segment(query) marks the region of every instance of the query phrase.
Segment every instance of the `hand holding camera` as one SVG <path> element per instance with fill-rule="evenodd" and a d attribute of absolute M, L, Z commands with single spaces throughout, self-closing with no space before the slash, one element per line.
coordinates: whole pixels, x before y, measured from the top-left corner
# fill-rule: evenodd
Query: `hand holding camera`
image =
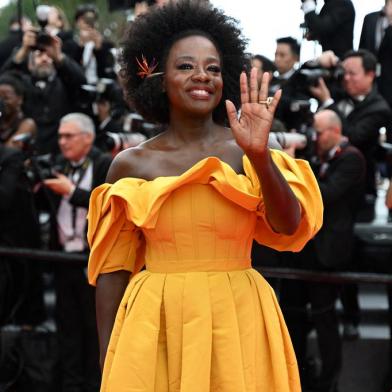
<path fill-rule="evenodd" d="M 309 90 L 311 93 L 320 103 L 324 103 L 331 99 L 331 95 L 329 90 L 323 78 L 320 77 L 316 86 L 311 86 L 310 85 Z"/>
<path fill-rule="evenodd" d="M 18 51 L 15 53 L 14 60 L 17 63 L 21 63 L 27 59 L 27 57 L 31 50 L 33 50 L 37 45 L 37 33 L 36 31 L 31 29 L 32 30 L 27 30 L 24 34 L 23 33 L 22 44 Z"/>
<path fill-rule="evenodd" d="M 63 174 L 59 173 L 55 173 L 56 177 L 57 178 L 50 179 L 46 179 L 43 181 L 44 185 L 50 189 L 57 194 L 64 196 L 66 196 L 72 194 L 72 193 L 75 188 L 74 184 L 72 182 L 68 177 Z"/>
<path fill-rule="evenodd" d="M 100 49 L 102 46 L 103 37 L 99 31 L 93 27 L 86 25 L 81 28 L 80 27 L 79 37 L 79 41 L 82 46 L 83 46 L 88 42 L 93 42 L 96 49 Z"/>

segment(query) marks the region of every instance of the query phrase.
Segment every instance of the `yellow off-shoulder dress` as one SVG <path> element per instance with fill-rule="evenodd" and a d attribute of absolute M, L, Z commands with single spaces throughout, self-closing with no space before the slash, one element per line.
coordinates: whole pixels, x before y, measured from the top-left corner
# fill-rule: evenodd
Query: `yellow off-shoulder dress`
<path fill-rule="evenodd" d="M 288 332 L 273 290 L 260 274 L 251 268 L 250 253 L 253 239 L 274 249 L 299 251 L 319 229 L 322 223 L 322 203 L 318 185 L 306 161 L 292 159 L 283 153 L 272 150 L 273 159 L 290 185 L 301 204 L 302 216 L 300 225 L 295 235 L 287 236 L 274 232 L 267 222 L 258 178 L 247 157 L 243 159 L 245 175 L 239 175 L 227 164 L 214 157 L 204 159 L 179 176 L 161 177 L 151 181 L 135 178 L 124 178 L 112 185 L 104 184 L 93 191 L 90 202 L 88 239 L 91 247 L 88 273 L 90 283 L 94 285 L 99 274 L 122 270 L 132 271 L 132 277 L 121 302 L 113 329 L 103 372 L 101 392 L 295 392 L 301 390 L 296 360 Z"/>

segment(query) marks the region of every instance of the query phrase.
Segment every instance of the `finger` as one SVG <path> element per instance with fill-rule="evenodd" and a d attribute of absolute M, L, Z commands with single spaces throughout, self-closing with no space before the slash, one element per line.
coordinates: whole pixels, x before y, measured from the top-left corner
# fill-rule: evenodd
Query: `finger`
<path fill-rule="evenodd" d="M 244 104 L 249 102 L 249 98 L 248 87 L 247 76 L 245 72 L 243 71 L 240 76 L 240 87 L 241 99 L 241 103 Z"/>
<path fill-rule="evenodd" d="M 262 80 L 260 88 L 259 97 L 258 101 L 262 100 L 266 100 L 266 99 L 268 96 L 269 82 L 270 76 L 268 72 L 264 72 L 262 78 Z"/>
<path fill-rule="evenodd" d="M 230 126 L 233 130 L 233 128 L 238 127 L 239 124 L 237 116 L 237 111 L 234 104 L 229 100 L 226 100 L 225 102 L 226 106 L 227 114 Z"/>
<path fill-rule="evenodd" d="M 237 141 L 241 136 L 245 136 L 243 135 L 243 131 L 241 128 L 240 123 L 237 117 L 237 113 L 236 109 L 234 105 L 231 101 L 227 100 L 225 101 L 226 105 L 226 108 L 228 116 L 230 127 L 234 136 Z"/>
<path fill-rule="evenodd" d="M 274 114 L 278 105 L 282 94 L 282 90 L 280 89 L 275 92 L 272 102 L 269 107 L 269 110 Z"/>
<path fill-rule="evenodd" d="M 258 103 L 259 99 L 259 90 L 257 78 L 257 68 L 253 67 L 252 66 L 250 77 L 250 102 L 254 103 Z"/>

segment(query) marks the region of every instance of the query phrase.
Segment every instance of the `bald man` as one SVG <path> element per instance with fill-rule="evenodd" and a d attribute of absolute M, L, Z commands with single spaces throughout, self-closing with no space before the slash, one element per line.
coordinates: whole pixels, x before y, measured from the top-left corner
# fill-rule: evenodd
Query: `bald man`
<path fill-rule="evenodd" d="M 336 113 L 330 110 L 324 110 L 315 115 L 313 125 L 318 137 L 316 141 L 318 162 L 313 168 L 319 184 L 324 204 L 324 220 L 323 227 L 313 240 L 299 254 L 287 256 L 289 266 L 322 271 L 331 271 L 343 268 L 351 260 L 354 221 L 359 202 L 363 194 L 365 174 L 365 161 L 359 150 L 352 146 L 342 134 L 342 124 Z M 281 304 L 294 346 L 302 375 L 303 382 L 306 383 L 306 348 L 308 317 L 307 305 L 311 304 L 311 318 L 317 333 L 322 364 L 322 372 L 315 385 L 303 385 L 304 388 L 309 387 L 321 392 L 335 391 L 341 368 L 341 341 L 335 309 L 335 302 L 338 293 L 337 286 L 332 284 L 292 281 L 284 281 L 282 285 Z"/>

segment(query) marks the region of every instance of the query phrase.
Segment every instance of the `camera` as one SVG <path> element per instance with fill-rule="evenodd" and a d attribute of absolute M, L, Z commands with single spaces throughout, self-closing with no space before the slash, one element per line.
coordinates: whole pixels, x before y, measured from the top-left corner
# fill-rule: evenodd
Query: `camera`
<path fill-rule="evenodd" d="M 22 150 L 24 154 L 25 160 L 25 174 L 29 181 L 32 186 L 41 182 L 44 180 L 52 178 L 56 178 L 56 173 L 61 169 L 52 163 L 52 157 L 50 154 L 42 155 L 36 155 L 35 144 L 34 139 L 30 133 L 23 133 L 13 137 L 12 140 L 21 144 Z"/>
<path fill-rule="evenodd" d="M 299 77 L 298 75 L 300 85 L 302 84 L 306 88 L 313 86 L 317 86 L 319 82 L 319 78 L 323 78 L 327 82 L 332 81 L 341 82 L 343 78 L 344 74 L 344 70 L 339 66 L 337 66 L 332 68 L 328 69 L 320 67 L 316 68 L 305 68 L 299 70 Z"/>
<path fill-rule="evenodd" d="M 293 132 L 271 132 L 272 137 L 280 144 L 283 149 L 294 147 L 296 150 L 296 157 L 305 159 L 311 161 L 315 155 L 316 141 L 316 133 L 312 126 L 314 115 L 311 109 L 311 102 L 308 100 L 293 100 L 290 104 L 289 109 L 295 119 L 295 125 L 293 128 Z"/>
<path fill-rule="evenodd" d="M 40 29 L 36 33 L 37 36 L 36 41 L 36 45 L 31 49 L 39 50 L 51 45 L 53 42 L 52 36 L 45 31 L 45 28 L 48 23 L 48 19 L 51 7 L 47 5 L 39 5 L 36 9 L 36 18 L 38 25 L 39 23 Z"/>

